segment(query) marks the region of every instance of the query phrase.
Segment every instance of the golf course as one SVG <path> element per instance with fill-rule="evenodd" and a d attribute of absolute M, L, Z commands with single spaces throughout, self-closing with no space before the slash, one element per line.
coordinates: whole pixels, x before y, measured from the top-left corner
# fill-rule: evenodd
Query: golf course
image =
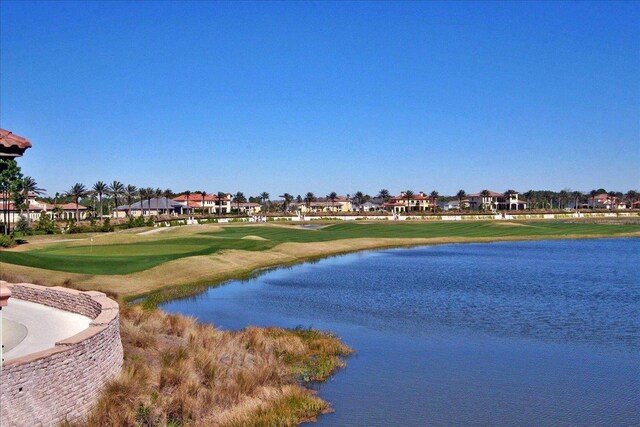
<path fill-rule="evenodd" d="M 148 229 L 136 229 L 118 232 L 75 235 L 30 236 L 25 243 L 13 249 L 0 251 L 0 265 L 4 279 L 38 282 L 106 291 L 130 298 L 162 289 L 169 292 L 178 285 L 208 285 L 232 278 L 243 277 L 261 268 L 285 265 L 330 255 L 379 248 L 428 244 L 478 242 L 487 241 L 640 236 L 640 223 L 633 220 L 610 222 L 571 221 L 560 222 L 530 221 L 524 222 L 504 221 L 368 223 L 342 223 L 317 226 L 283 225 L 220 225 L 214 224 Z"/>

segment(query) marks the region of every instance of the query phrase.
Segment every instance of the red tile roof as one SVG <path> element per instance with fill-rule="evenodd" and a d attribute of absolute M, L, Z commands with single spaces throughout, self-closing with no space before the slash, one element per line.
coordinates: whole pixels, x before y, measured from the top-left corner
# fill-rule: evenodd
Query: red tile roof
<path fill-rule="evenodd" d="M 88 208 L 86 207 L 78 204 L 71 202 L 73 203 L 66 203 L 61 205 L 57 205 L 59 206 L 64 210 L 76 210 L 76 206 L 79 210 L 85 210 Z"/>
<path fill-rule="evenodd" d="M 188 201 L 197 201 L 202 202 L 203 198 L 201 194 L 193 193 L 188 196 Z M 204 198 L 205 201 L 219 201 L 217 195 L 210 194 L 206 194 Z M 172 199 L 179 202 L 187 201 L 187 196 L 183 194 Z M 227 197 L 222 200 L 227 200 L 231 196 L 229 193 L 225 193 Z"/>
<path fill-rule="evenodd" d="M 4 129 L 0 129 L 0 147 L 3 147 L 5 149 L 0 149 L 0 152 L 9 156 L 19 156 L 23 154 L 26 149 L 33 147 L 30 141 L 23 137 L 16 135 L 9 131 Z"/>
<path fill-rule="evenodd" d="M 493 191 L 489 191 L 489 197 L 504 197 L 504 193 L 495 192 Z M 476 193 L 468 195 L 470 197 L 482 197 L 482 196 L 479 191 L 479 193 Z M 518 194 L 517 192 L 516 194 Z"/>

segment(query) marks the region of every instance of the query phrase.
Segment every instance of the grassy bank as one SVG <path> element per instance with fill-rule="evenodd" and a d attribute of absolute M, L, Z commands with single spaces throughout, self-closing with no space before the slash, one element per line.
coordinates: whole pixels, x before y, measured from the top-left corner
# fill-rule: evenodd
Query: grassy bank
<path fill-rule="evenodd" d="M 106 387 L 94 410 L 86 420 L 72 425 L 81 426 L 271 426 L 293 426 L 330 411 L 328 404 L 302 385 L 307 381 L 322 381 L 345 364 L 343 360 L 352 351 L 331 334 L 310 330 L 285 330 L 278 328 L 248 328 L 238 332 L 216 330 L 213 326 L 201 324 L 186 316 L 169 315 L 158 310 L 144 310 L 136 306 L 123 306 L 121 312 L 121 332 L 125 354 L 123 373 Z"/>
<path fill-rule="evenodd" d="M 369 249 L 426 244 L 541 239 L 640 236 L 640 225 L 637 221 L 621 222 L 546 222 L 541 221 L 511 222 L 420 223 L 416 222 L 396 223 L 344 223 L 331 225 L 318 229 L 305 229 L 292 225 L 250 225 L 224 226 L 214 225 L 186 226 L 141 233 L 131 231 L 98 235 L 74 236 L 75 238 L 41 236 L 30 238 L 28 243 L 11 250 L 0 251 L 1 276 L 8 281 L 26 281 L 60 285 L 70 283 L 82 288 L 114 292 L 124 297 L 153 293 L 159 290 L 170 296 L 179 297 L 190 293 L 196 287 L 248 275 L 257 269 L 289 264 L 324 256 Z"/>

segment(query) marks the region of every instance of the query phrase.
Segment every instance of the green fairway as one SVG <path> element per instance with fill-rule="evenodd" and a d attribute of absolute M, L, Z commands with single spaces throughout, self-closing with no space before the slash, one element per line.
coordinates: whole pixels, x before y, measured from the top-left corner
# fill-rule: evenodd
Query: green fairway
<path fill-rule="evenodd" d="M 338 224 L 316 229 L 303 229 L 299 227 L 253 226 L 225 227 L 219 232 L 199 232 L 195 229 L 192 235 L 176 237 L 159 236 L 152 241 L 136 242 L 136 236 L 131 237 L 132 243 L 100 244 L 81 246 L 71 246 L 61 243 L 44 248 L 19 252 L 0 251 L 0 262 L 59 271 L 103 275 L 126 274 L 145 270 L 172 260 L 187 257 L 212 254 L 227 249 L 254 251 L 268 250 L 279 244 L 288 242 L 307 243 L 359 238 L 514 238 L 559 238 L 563 236 L 614 236 L 626 233 L 640 232 L 640 224 L 618 224 L 555 222 L 502 223 L 492 222 L 458 222 L 416 223 L 407 222 L 373 224 L 351 223 Z"/>

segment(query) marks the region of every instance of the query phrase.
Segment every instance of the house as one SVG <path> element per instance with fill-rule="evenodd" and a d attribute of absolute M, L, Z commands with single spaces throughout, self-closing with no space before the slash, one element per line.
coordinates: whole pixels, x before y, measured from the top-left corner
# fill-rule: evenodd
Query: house
<path fill-rule="evenodd" d="M 499 210 L 524 210 L 528 207 L 526 201 L 519 200 L 519 193 L 515 192 L 510 194 L 500 193 L 492 191 L 487 191 L 487 195 L 483 195 L 482 192 L 468 195 L 469 205 L 470 209 L 498 211 Z"/>
<path fill-rule="evenodd" d="M 248 202 L 244 203 L 233 203 L 233 208 L 237 210 L 240 213 L 248 215 L 255 215 L 259 213 L 260 213 L 262 206 L 258 203 L 253 203 Z"/>
<path fill-rule="evenodd" d="M 394 213 L 426 211 L 432 209 L 431 198 L 423 192 L 409 196 L 407 196 L 406 192 L 401 192 L 399 196 L 391 197 L 387 202 L 382 205 L 383 208 L 393 211 Z"/>
<path fill-rule="evenodd" d="M 311 213 L 334 212 L 332 213 L 349 212 L 352 210 L 352 203 L 347 197 L 338 197 L 334 200 L 327 200 L 327 199 L 305 203 L 299 203 L 296 207 L 302 214 Z"/>
<path fill-rule="evenodd" d="M 363 212 L 375 212 L 381 210 L 382 206 L 382 204 L 374 202 L 375 201 L 367 201 L 359 206 L 360 211 Z"/>
<path fill-rule="evenodd" d="M 442 210 L 445 211 L 456 210 L 460 210 L 460 202 L 457 200 L 453 200 L 449 201 L 443 201 L 438 203 L 438 207 Z M 462 202 L 462 206 L 468 205 L 468 200 L 463 200 Z"/>
<path fill-rule="evenodd" d="M 62 210 L 58 215 L 54 215 L 57 219 L 68 220 L 72 220 L 74 219 L 79 220 L 83 220 L 87 218 L 88 214 L 88 208 L 84 206 L 71 202 L 73 203 L 67 203 L 60 205 L 55 206 Z M 76 218 L 76 212 L 78 212 L 79 218 Z"/>
<path fill-rule="evenodd" d="M 136 202 L 130 205 L 122 205 L 117 207 L 114 211 L 114 218 L 123 218 L 127 216 L 141 216 L 176 215 L 183 214 L 186 209 L 185 205 L 168 198 L 161 197 L 159 198 L 152 198 L 149 200 L 146 199 L 141 201 Z"/>
<path fill-rule="evenodd" d="M 232 207 L 232 200 L 233 198 L 231 193 L 227 193 L 222 197 L 219 198 L 217 195 L 207 194 L 203 197 L 202 194 L 194 193 L 188 196 L 184 194 L 173 199 L 173 201 L 180 203 L 186 208 L 188 202 L 188 209 L 190 212 L 203 210 L 211 214 L 230 214 Z"/>
<path fill-rule="evenodd" d="M 589 206 L 593 209 L 628 209 L 629 207 L 628 203 L 624 200 L 616 197 L 612 197 L 605 193 L 603 193 L 589 199 Z"/>
<path fill-rule="evenodd" d="M 76 219 L 76 211 L 81 221 L 87 218 L 89 211 L 87 207 L 75 203 L 55 204 L 51 204 L 43 201 L 37 200 L 35 193 L 30 193 L 24 203 L 16 206 L 13 200 L 0 198 L 0 210 L 2 210 L 0 217 L 0 223 L 8 222 L 14 225 L 21 217 L 32 222 L 38 221 L 43 214 L 49 215 L 52 219 L 59 220 L 69 220 Z"/>

